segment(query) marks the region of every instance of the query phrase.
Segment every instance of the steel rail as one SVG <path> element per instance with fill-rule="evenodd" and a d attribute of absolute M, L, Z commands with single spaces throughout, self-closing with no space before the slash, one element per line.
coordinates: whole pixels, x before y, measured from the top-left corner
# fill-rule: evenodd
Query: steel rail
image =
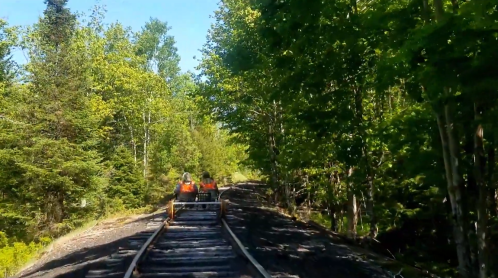
<path fill-rule="evenodd" d="M 129 278 L 133 277 L 133 274 L 136 269 L 137 265 L 139 261 L 150 245 L 157 237 L 163 230 L 171 219 L 167 217 L 160 226 L 147 240 L 142 246 L 134 257 L 127 270 L 124 276 L 124 278 Z M 173 213 L 174 214 L 184 207 L 182 207 Z M 174 207 L 172 205 L 171 210 L 175 211 L 174 210 Z"/>
<path fill-rule="evenodd" d="M 226 221 L 223 218 L 226 208 L 225 203 L 227 202 L 221 199 L 222 195 L 226 192 L 232 189 L 232 186 L 220 192 L 219 197 L 217 202 L 172 202 L 171 209 L 173 212 L 173 217 L 186 205 L 207 205 L 220 204 L 221 210 L 221 222 L 222 226 L 228 233 L 231 243 L 240 251 L 240 255 L 247 260 L 254 269 L 257 276 L 264 278 L 270 278 L 272 277 L 254 258 L 246 249 L 245 247 L 230 228 Z M 172 219 L 169 216 L 154 233 L 150 236 L 137 253 L 129 266 L 123 278 L 132 278 L 137 268 L 139 262 L 151 245 L 162 232 L 167 228 L 168 224 Z M 173 204 L 182 205 L 182 207 L 175 211 Z"/>
<path fill-rule="evenodd" d="M 225 220 L 221 218 L 222 224 L 222 225 L 227 231 L 231 238 L 233 242 L 231 243 L 235 243 L 236 247 L 242 252 L 243 257 L 245 257 L 255 269 L 257 273 L 256 274 L 261 277 L 266 278 L 272 278 L 272 276 L 262 267 L 246 249 L 245 247 L 229 227 Z"/>
<path fill-rule="evenodd" d="M 135 256 L 130 265 L 127 271 L 124 276 L 126 278 L 131 278 L 136 268 L 138 262 L 148 247 L 151 243 L 163 229 L 165 227 L 167 219 L 161 225 L 147 240 L 142 246 Z"/>

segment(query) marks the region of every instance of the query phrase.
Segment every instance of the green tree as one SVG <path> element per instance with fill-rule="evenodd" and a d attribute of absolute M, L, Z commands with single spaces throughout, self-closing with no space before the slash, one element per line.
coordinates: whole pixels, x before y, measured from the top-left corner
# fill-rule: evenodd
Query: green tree
<path fill-rule="evenodd" d="M 144 197 L 144 182 L 139 169 L 134 165 L 133 157 L 129 149 L 123 146 L 119 146 L 114 152 L 113 156 L 109 162 L 111 167 L 109 175 L 109 184 L 105 193 L 108 198 L 112 200 L 115 199 L 120 199 L 127 208 L 136 208 L 143 205 Z"/>
<path fill-rule="evenodd" d="M 492 28 L 496 12 L 491 2 L 433 1 L 385 1 L 363 2 L 349 0 L 330 2 L 307 2 L 296 0 L 282 2 L 225 0 L 215 14 L 216 22 L 211 29 L 200 66 L 198 95 L 217 119 L 242 142 L 249 146 L 249 158 L 254 168 L 261 169 L 272 181 L 275 199 L 284 203 L 292 212 L 295 199 L 308 199 L 308 205 L 327 209 L 332 220 L 331 227 L 343 233 L 342 216 L 347 215 L 347 231 L 350 237 L 363 236 L 368 230 L 368 237 L 385 239 L 397 233 L 411 233 L 412 243 L 399 242 L 400 255 L 422 262 L 432 263 L 419 254 L 433 254 L 441 264 L 459 265 L 459 272 L 464 277 L 489 276 L 490 224 L 496 221 L 495 151 L 495 129 L 491 119 L 495 117 L 496 85 L 489 74 L 494 68 L 490 54 L 494 48 L 496 31 Z M 357 227 L 358 220 L 368 220 L 370 228 Z M 453 242 L 447 244 L 446 233 L 453 228 Z M 450 248 L 456 248 L 458 252 L 448 255 Z M 489 130 L 487 138 L 483 136 L 483 130 Z M 435 245 L 445 247 L 438 250 Z"/>
<path fill-rule="evenodd" d="M 16 163 L 22 176 L 23 189 L 31 195 L 35 204 L 42 208 L 39 223 L 43 229 L 49 228 L 67 218 L 77 218 L 81 199 L 98 186 L 95 179 L 98 174 L 100 157 L 92 148 L 98 141 L 95 135 L 99 120 L 93 113 L 89 96 L 90 89 L 87 78 L 88 62 L 85 56 L 80 54 L 85 50 L 81 34 L 75 30 L 75 18 L 65 6 L 65 2 L 47 1 L 45 15 L 30 35 L 29 47 L 30 61 L 27 67 L 29 74 L 28 100 L 26 108 L 29 112 L 22 116 L 23 121 L 30 124 L 23 129 L 22 160 Z"/>
<path fill-rule="evenodd" d="M 14 67 L 15 65 L 11 58 L 11 48 L 15 45 L 16 41 L 16 34 L 17 36 L 16 28 L 9 27 L 6 21 L 0 19 L 0 83 L 2 85 L 1 89 L 3 93 L 5 89 L 5 82 L 11 81 L 13 74 Z"/>
<path fill-rule="evenodd" d="M 208 113 L 209 108 L 200 106 L 196 95 L 197 87 L 190 72 L 181 73 L 174 38 L 170 35 L 167 23 L 152 19 L 137 33 L 117 22 L 108 26 L 104 25 L 105 9 L 96 6 L 88 17 L 76 17 L 67 7 L 67 0 L 47 0 L 43 17 L 20 33 L 18 27 L 10 27 L 4 20 L 0 20 L 0 195 L 0 225 L 2 229 L 0 244 L 0 271 L 14 272 L 50 240 L 45 237 L 56 237 L 82 225 L 86 221 L 124 210 L 155 204 L 171 193 L 171 188 L 184 171 L 190 171 L 195 175 L 205 168 L 220 176 L 227 176 L 238 170 L 240 161 L 245 157 L 241 150 L 246 146 L 231 142 L 231 138 Z M 10 60 L 11 50 L 16 44 L 20 34 L 22 38 L 19 44 L 28 55 L 30 61 L 20 68 Z M 23 255 L 12 257 L 16 251 Z"/>
<path fill-rule="evenodd" d="M 180 71 L 179 63 L 180 57 L 177 53 L 177 49 L 175 46 L 175 39 L 167 32 L 172 29 L 167 24 L 167 22 L 162 22 L 156 18 L 150 18 L 150 19 L 136 36 L 137 54 L 146 56 L 147 62 L 147 69 L 152 70 L 167 81 L 173 83 L 173 81 L 178 75 Z"/>

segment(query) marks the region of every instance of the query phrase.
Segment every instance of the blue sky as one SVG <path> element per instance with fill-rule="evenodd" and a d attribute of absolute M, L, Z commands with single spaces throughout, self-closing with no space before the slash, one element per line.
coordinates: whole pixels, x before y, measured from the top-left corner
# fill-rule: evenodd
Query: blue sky
<path fill-rule="evenodd" d="M 105 23 L 120 22 L 126 26 L 130 26 L 134 31 L 138 31 L 151 16 L 167 22 L 171 28 L 170 33 L 175 39 L 178 52 L 181 57 L 180 66 L 183 72 L 189 70 L 193 71 L 198 62 L 192 58 L 195 56 L 200 57 L 199 50 L 205 42 L 208 30 L 214 21 L 210 16 L 217 8 L 218 0 L 99 0 L 68 0 L 68 7 L 73 11 L 83 12 L 90 14 L 89 10 L 99 2 L 107 8 Z M 0 18 L 6 19 L 10 25 L 29 25 L 35 23 L 42 14 L 45 7 L 43 0 L 0 0 Z M 25 59 L 21 51 L 15 51 L 14 58 L 17 62 L 24 63 Z"/>

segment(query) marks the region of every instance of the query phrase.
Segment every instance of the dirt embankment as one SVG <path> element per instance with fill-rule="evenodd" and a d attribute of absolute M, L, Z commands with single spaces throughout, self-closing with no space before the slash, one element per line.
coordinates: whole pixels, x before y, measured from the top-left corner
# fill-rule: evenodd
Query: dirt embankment
<path fill-rule="evenodd" d="M 119 218 L 104 221 L 82 232 L 61 239 L 55 242 L 52 248 L 49 248 L 43 256 L 31 266 L 17 274 L 15 277 L 20 278 L 48 278 L 85 277 L 86 273 L 91 269 L 105 268 L 104 260 L 111 255 L 116 253 L 121 248 L 126 248 L 129 244 L 129 238 L 147 229 L 147 225 L 153 218 L 160 217 L 166 217 L 166 213 L 162 211 L 158 213 Z"/>
<path fill-rule="evenodd" d="M 385 261 L 378 255 L 366 250 L 348 244 L 342 238 L 326 232 L 322 229 L 292 219 L 282 214 L 263 197 L 257 185 L 240 185 L 225 193 L 223 198 L 230 200 L 228 221 L 230 226 L 257 261 L 275 277 L 325 278 L 332 277 L 392 277 L 392 274 L 386 270 L 396 268 L 395 273 L 400 270 L 400 266 L 381 267 L 379 263 Z"/>

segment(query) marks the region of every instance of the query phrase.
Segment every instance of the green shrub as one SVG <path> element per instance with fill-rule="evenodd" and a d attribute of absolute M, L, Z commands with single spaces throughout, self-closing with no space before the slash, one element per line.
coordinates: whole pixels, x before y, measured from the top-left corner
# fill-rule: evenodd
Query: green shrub
<path fill-rule="evenodd" d="M 231 175 L 232 182 L 235 183 L 242 182 L 247 180 L 247 177 L 243 175 L 243 174 L 239 172 L 236 172 Z"/>
<path fill-rule="evenodd" d="M 22 242 L 14 242 L 13 244 L 4 246 L 5 247 L 0 248 L 0 274 L 14 275 L 21 267 L 34 258 L 38 255 L 40 250 L 47 245 L 50 240 L 45 238 L 38 243 L 32 242 L 28 245 Z M 3 236 L 0 240 L 4 240 Z"/>
<path fill-rule="evenodd" d="M 326 228 L 330 228 L 331 224 L 331 220 L 329 216 L 328 215 L 324 215 L 320 213 L 312 212 L 310 216 L 310 219 Z M 361 222 L 358 218 L 357 227 L 357 235 L 359 236 L 363 236 L 369 233 L 369 224 L 368 219 L 363 219 Z M 347 231 L 348 223 L 347 217 L 344 216 L 342 220 L 339 224 L 337 233 L 338 232 L 342 234 L 346 235 Z"/>
<path fill-rule="evenodd" d="M 8 239 L 5 233 L 0 231 L 0 248 L 3 248 L 8 245 Z"/>

